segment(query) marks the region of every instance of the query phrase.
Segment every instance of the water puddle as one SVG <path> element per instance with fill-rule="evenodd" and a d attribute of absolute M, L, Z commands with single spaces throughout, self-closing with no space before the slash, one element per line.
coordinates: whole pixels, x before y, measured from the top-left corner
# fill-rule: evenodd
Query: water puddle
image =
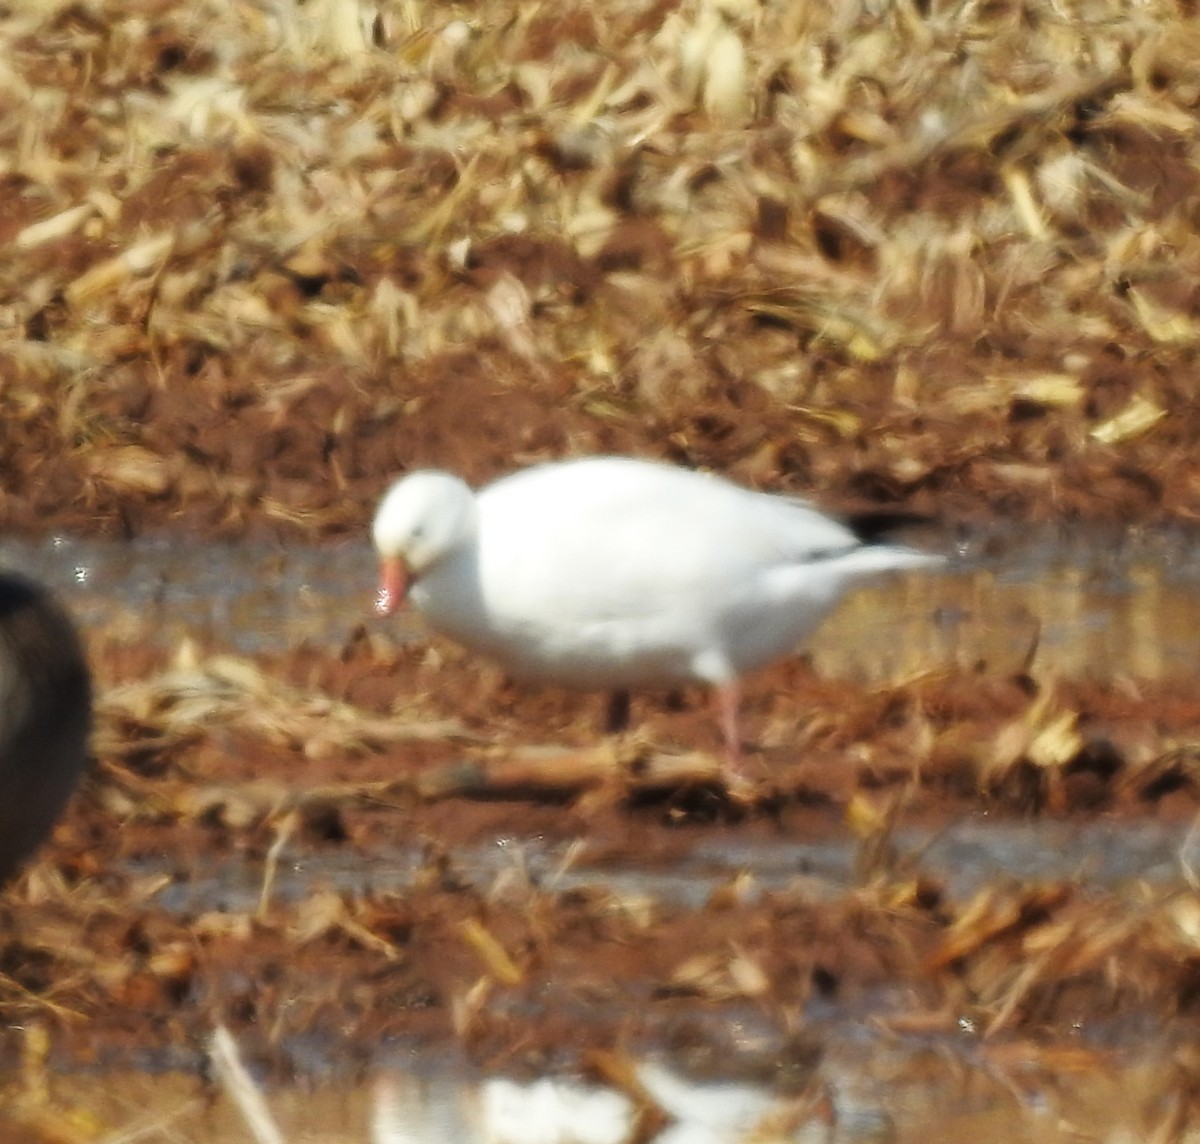
<path fill-rule="evenodd" d="M 818 671 L 855 680 L 887 681 L 941 664 L 1017 668 L 1036 650 L 1037 662 L 1064 676 L 1159 678 L 1195 671 L 1200 662 L 1200 534 L 1167 531 L 1144 534 L 1047 528 L 982 532 L 960 541 L 934 538 L 930 545 L 952 555 L 946 573 L 897 576 L 852 594 L 822 627 L 810 645 Z M 254 542 L 197 544 L 181 538 L 145 538 L 126 543 L 57 537 L 41 543 L 0 541 L 0 563 L 40 578 L 60 591 L 86 628 L 103 628 L 111 638 L 171 644 L 188 635 L 243 653 L 286 649 L 302 641 L 337 647 L 361 624 L 376 624 L 371 611 L 375 582 L 374 557 L 366 541 L 350 540 L 314 546 Z M 410 615 L 388 623 L 386 630 L 416 636 L 420 623 Z"/>
<path fill-rule="evenodd" d="M 1051 1059 L 1029 1046 L 1024 1054 L 950 1051 L 943 1047 L 899 1051 L 879 1038 L 861 1037 L 830 1046 L 823 1061 L 804 1064 L 784 1083 L 695 1079 L 654 1060 L 629 1061 L 634 1090 L 550 1075 L 534 1081 L 479 1077 L 460 1065 L 443 1061 L 433 1073 L 402 1049 L 369 1079 L 350 1084 L 262 1090 L 249 1068 L 233 1084 L 219 1067 L 217 1086 L 183 1075 L 120 1074 L 101 1087 L 84 1075 L 54 1082 L 56 1113 L 38 1116 L 42 1130 L 60 1118 L 64 1129 L 83 1122 L 107 1131 L 87 1139 L 201 1144 L 219 1140 L 287 1141 L 291 1144 L 633 1144 L 879 1144 L 936 1144 L 973 1138 L 1030 1142 L 1146 1139 L 1172 1115 L 1163 1080 L 1171 1071 L 1169 1059 L 1133 1061 L 1084 1051 Z M 75 1127 L 70 1139 L 85 1139 Z M 85 1119 L 71 1112 L 86 1107 Z"/>
<path fill-rule="evenodd" d="M 282 650 L 304 641 L 333 646 L 343 643 L 356 626 L 370 618 L 376 572 L 374 558 L 368 545 L 354 541 L 317 546 L 283 546 L 266 542 L 198 543 L 185 538 L 152 537 L 127 542 L 56 537 L 36 544 L 8 539 L 0 542 L 0 564 L 38 578 L 58 591 L 86 630 L 103 629 L 110 639 L 173 646 L 186 636 L 241 653 Z"/>
<path fill-rule="evenodd" d="M 1194 886 L 1200 870 L 1200 832 L 1191 826 L 1155 821 L 991 821 L 981 814 L 937 830 L 899 829 L 893 840 L 900 865 L 908 874 L 925 876 L 942 885 L 950 896 L 963 901 L 990 884 L 1072 882 L 1091 892 L 1141 899 L 1149 888 L 1162 893 Z M 505 839 L 454 853 L 455 879 L 483 893 L 512 875 L 557 893 L 598 885 L 624 899 L 650 899 L 671 907 L 700 908 L 717 889 L 739 878 L 739 897 L 751 899 L 773 891 L 799 892 L 809 899 L 832 900 L 859 885 L 857 841 L 843 836 L 822 841 L 721 839 L 699 841 L 667 868 L 589 862 L 586 846 L 551 845 L 538 838 Z M 271 897 L 284 902 L 301 900 L 317 886 L 352 895 L 402 891 L 426 875 L 426 857 L 419 845 L 373 849 L 369 867 L 354 853 L 327 852 L 296 857 L 285 854 L 273 874 Z M 261 864 L 233 858 L 189 868 L 186 879 L 169 882 L 154 898 L 158 906 L 184 915 L 212 910 L 236 914 L 254 912 L 264 886 Z M 170 859 L 141 859 L 129 867 L 138 876 L 171 873 Z"/>
<path fill-rule="evenodd" d="M 945 574 L 902 577 L 867 588 L 849 597 L 818 633 L 812 646 L 817 669 L 847 678 L 892 679 L 939 664 L 1003 671 L 1018 670 L 1027 663 L 1058 676 L 1102 680 L 1125 677 L 1154 681 L 1194 673 L 1200 665 L 1200 534 L 1179 531 L 1136 534 L 1116 530 L 1046 528 L 979 534 L 962 541 Z"/>

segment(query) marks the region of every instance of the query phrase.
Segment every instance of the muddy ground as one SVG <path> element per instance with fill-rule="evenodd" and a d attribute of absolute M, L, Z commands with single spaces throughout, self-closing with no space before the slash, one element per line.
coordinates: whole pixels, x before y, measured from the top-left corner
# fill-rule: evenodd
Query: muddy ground
<path fill-rule="evenodd" d="M 1136 529 L 1197 521 L 1200 30 L 1188 5 L 807 5 L 787 13 L 751 3 L 415 6 L 314 3 L 292 9 L 93 1 L 4 10 L 0 315 L 0 522 L 12 533 L 322 541 L 364 529 L 387 481 L 413 467 L 438 464 L 478 482 L 538 459 L 607 452 L 664 458 L 843 509 L 896 508 L 930 514 L 946 532 L 980 520 L 1105 520 Z M 605 746 L 600 698 L 521 690 L 447 644 L 401 644 L 365 614 L 363 631 L 339 650 L 303 648 L 227 662 L 219 638 L 185 653 L 86 632 L 98 687 L 96 768 L 36 865 L 1 901 L 0 1051 L 12 1063 L 45 1031 L 55 1068 L 139 1063 L 199 1070 L 212 1027 L 225 1023 L 273 1077 L 367 1064 L 385 1044 L 453 1045 L 481 1068 L 531 1071 L 665 1044 L 687 1062 L 808 1077 L 822 1049 L 804 1014 L 819 1001 L 861 1005 L 887 988 L 879 1028 L 1010 1038 L 1035 1054 L 1115 1018 L 1149 1022 L 1192 1078 L 1200 970 L 1195 896 L 1177 892 L 1130 903 L 1073 885 L 998 885 L 958 902 L 887 845 L 897 823 L 935 825 L 968 815 L 1191 819 L 1200 799 L 1200 698 L 1195 679 L 1069 681 L 1053 668 L 939 667 L 875 689 L 815 676 L 800 657 L 751 680 L 747 705 L 758 798 L 739 807 L 696 765 L 679 778 L 655 780 L 654 745 L 711 753 L 716 728 L 700 694 L 639 697 L 634 720 L 646 741 Z M 860 885 L 833 900 L 732 882 L 697 910 L 511 874 L 480 886 L 458 870 L 465 851 L 495 842 L 583 843 L 589 863 L 666 869 L 698 839 L 845 837 L 862 844 Z M 421 855 L 404 890 L 272 892 L 279 863 L 347 863 L 380 873 L 401 847 Z M 165 909 L 162 895 L 215 867 L 264 888 L 261 902 Z M 502 769 L 526 747 L 562 745 L 569 783 Z M 771 1035 L 744 1061 L 728 1030 L 746 1012 Z M 499 768 L 483 791 L 453 765 Z"/>

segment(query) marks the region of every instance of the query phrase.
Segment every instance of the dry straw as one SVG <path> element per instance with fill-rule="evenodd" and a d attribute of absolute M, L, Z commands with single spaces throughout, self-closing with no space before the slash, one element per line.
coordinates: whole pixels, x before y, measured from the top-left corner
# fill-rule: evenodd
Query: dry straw
<path fill-rule="evenodd" d="M 10 243 L 0 282 L 0 343 L 5 357 L 7 422 L 41 424 L 35 393 L 66 384 L 83 387 L 70 419 L 53 429 L 57 450 L 89 480 L 77 442 L 130 445 L 163 455 L 169 475 L 123 479 L 128 461 L 98 461 L 103 511 L 132 496 L 174 505 L 216 497 L 232 525 L 253 514 L 299 530 L 344 524 L 357 510 L 297 484 L 281 496 L 202 479 L 203 462 L 108 402 L 146 383 L 192 392 L 199 406 L 264 407 L 275 384 L 299 374 L 356 379 L 344 396 L 355 416 L 394 424 L 398 397 L 418 398 L 440 355 L 459 349 L 534 390 L 548 380 L 633 427 L 646 408 L 679 419 L 732 376 L 786 405 L 887 408 L 892 393 L 948 427 L 977 494 L 1006 480 L 997 452 L 1041 466 L 1042 433 L 962 411 L 947 391 L 967 384 L 1003 402 L 988 380 L 1016 357 L 1030 373 L 1067 377 L 1084 399 L 1042 402 L 1047 440 L 1061 423 L 1071 458 L 1109 447 L 1127 459 L 1192 408 L 1182 379 L 1153 391 L 1138 381 L 1130 414 L 1113 426 L 1086 364 L 1114 347 L 1182 362 L 1199 329 L 1188 299 L 1200 252 L 1186 209 L 1200 176 L 1189 147 L 1196 131 L 1197 33 L 1172 2 L 1037 4 L 1024 19 L 1003 3 L 765 5 L 751 0 L 690 0 L 673 7 L 491 2 L 462 11 L 391 0 L 132 5 L 19 4 L 0 28 Z M 905 435 L 910 454 L 936 447 Z"/>

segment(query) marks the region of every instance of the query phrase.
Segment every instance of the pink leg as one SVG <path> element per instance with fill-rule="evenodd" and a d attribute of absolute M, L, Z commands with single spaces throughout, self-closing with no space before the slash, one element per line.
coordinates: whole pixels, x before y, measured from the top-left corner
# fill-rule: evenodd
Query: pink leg
<path fill-rule="evenodd" d="M 727 780 L 734 779 L 744 781 L 746 777 L 742 770 L 739 712 L 740 704 L 740 689 L 737 680 L 716 686 L 715 692 L 716 702 L 725 745 L 725 776 Z"/>

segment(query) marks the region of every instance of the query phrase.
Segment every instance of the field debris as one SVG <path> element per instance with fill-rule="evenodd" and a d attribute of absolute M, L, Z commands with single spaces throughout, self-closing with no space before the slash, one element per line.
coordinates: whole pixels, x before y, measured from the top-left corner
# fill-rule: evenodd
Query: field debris
<path fill-rule="evenodd" d="M 1200 708 L 1185 687 L 1108 693 L 1092 685 L 923 673 L 910 682 L 869 691 L 817 679 L 783 663 L 757 702 L 785 701 L 804 748 L 771 747 L 760 802 L 731 808 L 687 770 L 630 782 L 611 747 L 530 748 L 528 728 L 539 723 L 565 742 L 595 735 L 586 713 L 532 694 L 449 687 L 460 667 L 356 639 L 339 656 L 311 650 L 243 660 L 195 649 L 131 680 L 111 679 L 98 695 L 97 769 L 44 859 L 7 893 L 0 1003 L 14 1020 L 34 1018 L 56 1030 L 60 1053 L 120 1053 L 122 1044 L 176 1046 L 215 1014 L 253 1055 L 287 1055 L 289 1040 L 332 1025 L 359 1044 L 394 1036 L 452 1040 L 477 1061 L 521 1060 L 536 1016 L 536 1044 L 552 1045 L 570 997 L 643 995 L 647 1002 L 575 1028 L 571 1044 L 599 1050 L 661 1036 L 695 1003 L 713 1011 L 751 1001 L 780 1038 L 820 999 L 847 999 L 901 983 L 904 989 L 879 1020 L 950 1027 L 967 1020 L 985 1041 L 1144 1012 L 1181 1031 L 1193 1010 L 1197 928 L 1185 842 L 1173 888 L 1140 883 L 1093 892 L 1085 882 L 993 883 L 957 897 L 899 837 L 908 823 L 949 820 L 982 807 L 1000 815 L 1195 814 L 1188 742 L 1200 741 Z M 786 837 L 839 829 L 842 816 L 859 841 L 852 885 L 833 893 L 800 876 L 790 887 L 763 889 L 750 867 L 695 908 L 606 886 L 602 870 L 578 886 L 579 862 L 669 862 L 709 831 L 775 831 Z M 522 861 L 487 874 L 468 858 L 472 842 L 530 833 L 566 848 L 555 873 L 537 873 Z M 297 882 L 292 870 L 334 862 L 362 869 L 355 888 Z M 497 782 L 447 787 L 445 776 L 462 772 L 464 751 Z M 697 723 L 684 708 L 650 719 L 651 738 Z M 1158 751 L 1140 736 L 1123 748 L 1120 729 L 1157 719 Z M 571 761 L 591 758 L 608 774 L 580 781 Z M 261 989 L 236 968 L 248 963 L 277 984 Z M 420 702 L 388 714 L 396 694 L 422 695 Z M 798 712 L 811 707 L 828 713 L 807 727 Z M 493 741 L 472 741 L 490 723 Z M 149 1027 L 134 1012 L 159 1014 Z"/>
<path fill-rule="evenodd" d="M 16 467 L 1 509 L 8 528 L 68 527 L 83 505 L 92 525 L 123 533 L 178 527 L 233 537 L 252 526 L 305 537 L 361 528 L 380 487 L 402 468 L 433 463 L 481 480 L 520 460 L 608 450 L 660 456 L 843 502 L 936 504 L 944 513 L 1197 519 L 1200 497 L 1184 458 L 1199 430 L 1190 377 L 1197 330 L 1190 289 L 1200 252 L 1188 212 L 1200 175 L 1185 147 L 1195 128 L 1195 31 L 1170 0 L 1131 10 L 1110 0 L 1041 8 L 1028 26 L 1004 8 L 810 4 L 800 12 L 712 0 L 656 8 L 634 0 L 605 9 L 495 0 L 467 11 L 423 11 L 402 0 L 333 0 L 253 6 L 60 2 L 16 8 L 0 22 L 8 102 L 9 257 L 0 276 L 0 340 L 5 356 L 3 407 L 10 443 L 40 460 Z"/>
<path fill-rule="evenodd" d="M 501 0 L 425 7 L 408 1 L 48 0 L 0 12 L 0 178 L 6 190 L 0 282 L 0 523 L 9 534 L 319 541 L 362 533 L 380 491 L 400 472 L 431 464 L 479 482 L 536 460 L 606 452 L 662 458 L 842 509 L 906 509 L 955 522 L 1083 520 L 1133 528 L 1200 521 L 1196 403 L 1200 46 L 1195 16 L 1173 0 L 930 4 L 845 2 Z M 98 686 L 93 771 L 38 860 L 0 895 L 0 1136 L 49 1143 L 175 1138 L 301 1139 L 276 1097 L 291 1080 L 370 1070 L 380 1045 L 453 1053 L 499 1086 L 483 1096 L 523 1122 L 530 1108 L 596 1107 L 638 1144 L 682 1121 L 681 1086 L 638 1063 L 649 1048 L 699 1077 L 730 1071 L 774 1089 L 730 1138 L 760 1141 L 840 1133 L 839 1015 L 885 1061 L 898 1045 L 944 1088 L 950 1075 L 1083 1136 L 1068 1080 L 1106 1111 L 1097 1139 L 1185 1139 L 1195 1133 L 1200 940 L 1195 823 L 1200 792 L 1200 706 L 1194 676 L 1169 676 L 1136 608 L 1128 632 L 1144 670 L 1100 680 L 1062 670 L 1035 614 L 1011 620 L 1029 639 L 998 665 L 963 654 L 881 686 L 817 676 L 798 658 L 761 674 L 747 698 L 753 797 L 732 799 L 714 783 L 718 743 L 693 694 L 636 697 L 635 736 L 599 735 L 598 701 L 522 689 L 440 645 L 394 644 L 360 630 L 339 649 L 306 645 L 236 655 L 218 630 L 168 653 L 98 625 L 88 636 Z M 1184 837 L 1158 874 L 1100 883 L 1083 855 L 1074 873 L 964 885 L 926 861 L 940 831 L 978 817 L 997 824 L 1148 824 Z M 746 861 L 690 898 L 662 889 L 678 865 L 771 842 L 821 844 L 857 847 L 840 883 L 807 857 L 774 881 Z M 190 1086 L 167 1114 L 75 1113 L 64 1083 L 150 1062 Z M 407 1087 L 403 1075 L 371 1110 L 379 1143 L 404 1137 Z M 215 1102 L 210 1070 L 243 1111 L 217 1135 L 179 1126 Z M 1115 1078 L 1142 1067 L 1139 1104 Z"/>

